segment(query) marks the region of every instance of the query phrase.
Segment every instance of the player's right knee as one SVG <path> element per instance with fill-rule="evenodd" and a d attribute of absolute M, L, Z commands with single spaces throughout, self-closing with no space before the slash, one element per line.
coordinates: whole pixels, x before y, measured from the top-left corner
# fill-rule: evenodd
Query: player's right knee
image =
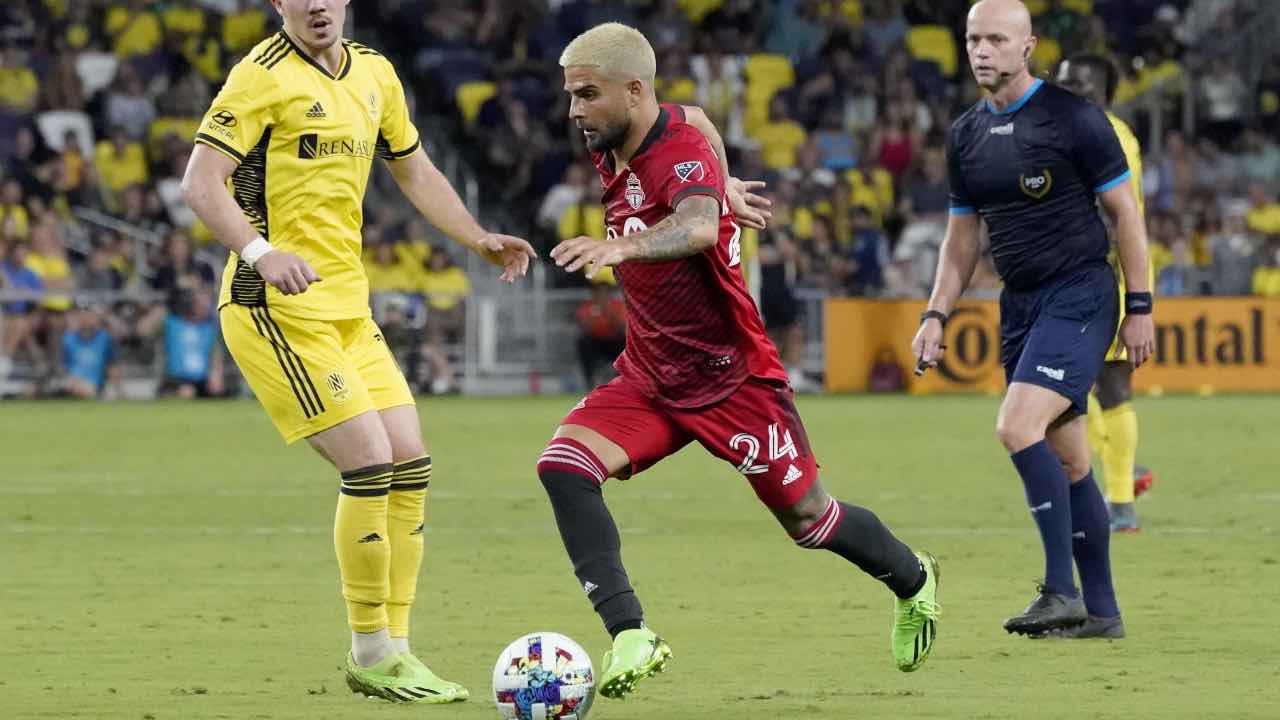
<path fill-rule="evenodd" d="M 537 463 L 537 472 L 540 479 L 549 492 L 553 492 L 555 483 L 562 482 L 565 476 L 577 476 L 588 480 L 598 487 L 604 483 L 608 476 L 607 468 L 594 451 L 584 444 L 572 438 L 558 437 L 551 440 L 541 454 Z"/>
<path fill-rule="evenodd" d="M 825 547 L 835 532 L 840 523 L 843 513 L 842 507 L 838 501 L 828 496 L 825 504 L 819 512 L 806 514 L 803 522 L 798 523 L 792 527 L 787 527 L 789 533 L 798 547 L 809 549 L 819 549 Z"/>
<path fill-rule="evenodd" d="M 1031 427 L 1026 423 L 1020 422 L 1013 413 L 1002 413 L 997 421 L 996 436 L 1009 453 L 1017 452 L 1036 443 L 1044 437 L 1043 430 Z"/>

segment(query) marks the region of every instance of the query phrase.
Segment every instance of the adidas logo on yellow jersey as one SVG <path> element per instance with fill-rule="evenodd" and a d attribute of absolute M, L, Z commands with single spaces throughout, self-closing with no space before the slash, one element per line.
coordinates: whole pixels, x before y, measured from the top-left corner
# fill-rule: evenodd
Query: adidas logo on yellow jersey
<path fill-rule="evenodd" d="M 306 114 L 307 118 L 317 119 L 326 117 L 326 113 L 318 100 L 314 104 Z"/>

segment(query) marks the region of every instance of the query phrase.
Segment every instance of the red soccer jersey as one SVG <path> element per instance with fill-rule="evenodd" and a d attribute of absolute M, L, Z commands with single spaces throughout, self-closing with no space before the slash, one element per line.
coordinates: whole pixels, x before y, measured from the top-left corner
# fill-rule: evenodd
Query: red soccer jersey
<path fill-rule="evenodd" d="M 657 121 L 625 168 L 616 173 L 611 153 L 593 153 L 592 157 L 602 180 L 608 239 L 648 229 L 673 213 L 680 200 L 695 194 L 709 195 L 722 203 L 718 243 L 699 255 L 663 262 L 628 261 L 615 268 L 626 301 L 628 330 L 625 350 L 614 365 L 622 376 L 655 400 L 676 408 L 700 407 L 721 401 L 751 376 L 786 381 L 787 376 L 741 274 L 740 229 L 728 207 L 718 159 L 699 130 L 685 123 L 682 106 L 663 104 Z"/>

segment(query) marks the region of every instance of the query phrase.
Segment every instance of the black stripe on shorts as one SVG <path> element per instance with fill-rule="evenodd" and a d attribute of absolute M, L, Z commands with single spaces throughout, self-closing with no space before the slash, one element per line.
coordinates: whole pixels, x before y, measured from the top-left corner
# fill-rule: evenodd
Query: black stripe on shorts
<path fill-rule="evenodd" d="M 306 418 L 310 419 L 324 412 L 325 408 L 311 380 L 301 357 L 292 349 L 284 335 L 283 331 L 271 317 L 265 307 L 248 308 L 259 334 L 270 342 L 279 364 L 295 395 Z"/>

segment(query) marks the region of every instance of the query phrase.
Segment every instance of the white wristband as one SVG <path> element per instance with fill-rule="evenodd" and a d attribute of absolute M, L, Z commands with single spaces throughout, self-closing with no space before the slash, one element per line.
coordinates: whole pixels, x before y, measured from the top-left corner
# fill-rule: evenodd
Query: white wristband
<path fill-rule="evenodd" d="M 240 251 L 239 255 L 250 267 L 254 267 L 259 259 L 266 254 L 274 250 L 273 246 L 265 239 L 260 236 L 250 242 Z"/>

